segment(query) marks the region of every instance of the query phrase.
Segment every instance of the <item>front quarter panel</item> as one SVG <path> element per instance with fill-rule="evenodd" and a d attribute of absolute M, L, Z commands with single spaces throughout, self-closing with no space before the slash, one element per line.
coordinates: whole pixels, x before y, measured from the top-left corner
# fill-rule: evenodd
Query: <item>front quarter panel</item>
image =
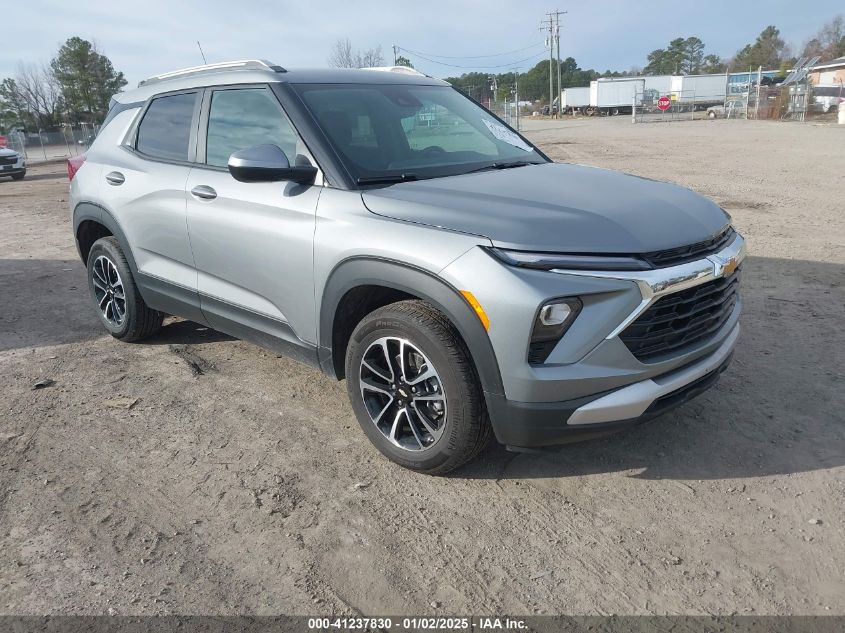
<path fill-rule="evenodd" d="M 450 286 L 437 273 L 463 254 L 484 242 L 482 238 L 378 216 L 368 211 L 361 200 L 360 193 L 326 188 L 319 199 L 315 237 L 315 301 L 320 321 L 318 325 L 318 340 L 322 350 L 331 350 L 335 308 L 345 293 L 357 285 L 381 285 L 403 291 L 429 301 L 449 316 L 470 347 L 477 364 L 482 356 L 486 367 L 480 369 L 484 389 L 502 392 L 495 359 L 486 332 L 470 307 L 459 293 L 462 288 Z"/>

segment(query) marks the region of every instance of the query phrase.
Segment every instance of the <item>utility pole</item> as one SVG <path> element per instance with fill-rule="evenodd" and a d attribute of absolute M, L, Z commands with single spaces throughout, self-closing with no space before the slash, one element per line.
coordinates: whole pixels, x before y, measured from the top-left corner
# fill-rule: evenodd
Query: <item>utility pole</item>
<path fill-rule="evenodd" d="M 557 68 L 557 83 L 558 91 L 557 89 L 558 107 L 558 117 L 562 119 L 562 101 L 561 70 L 560 47 L 560 15 L 566 14 L 566 11 L 555 11 L 555 32 L 556 46 Z"/>
<path fill-rule="evenodd" d="M 557 10 L 546 13 L 547 19 L 541 21 L 540 30 L 548 32 L 547 42 L 549 46 L 550 55 L 549 60 L 549 110 L 550 116 L 554 116 L 553 112 L 555 95 L 554 90 L 554 73 L 553 69 L 555 57 L 557 57 L 557 70 L 558 100 L 560 93 L 561 86 L 560 63 L 559 30 L 559 21 L 560 15 L 566 14 L 566 11 Z"/>
<path fill-rule="evenodd" d="M 394 66 L 398 65 L 398 46 L 394 44 L 392 48 L 393 48 Z"/>
<path fill-rule="evenodd" d="M 554 92 L 553 81 L 553 75 L 552 71 L 554 50 L 553 39 L 553 25 L 552 14 L 548 12 L 548 19 L 542 20 L 540 30 L 548 33 L 546 40 L 550 52 L 549 61 L 549 115 L 552 116 L 553 112 L 553 96 Z"/>

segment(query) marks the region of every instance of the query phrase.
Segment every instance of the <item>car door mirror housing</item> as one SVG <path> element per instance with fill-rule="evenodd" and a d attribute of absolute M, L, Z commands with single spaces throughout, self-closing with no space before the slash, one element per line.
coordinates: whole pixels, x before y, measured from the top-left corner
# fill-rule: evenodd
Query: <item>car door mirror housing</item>
<path fill-rule="evenodd" d="M 313 184 L 317 173 L 316 167 L 309 165 L 291 165 L 286 155 L 278 146 L 271 144 L 263 144 L 250 147 L 236 152 L 231 155 L 228 162 L 228 170 L 234 178 L 241 182 L 262 182 L 291 181 L 302 184 Z"/>

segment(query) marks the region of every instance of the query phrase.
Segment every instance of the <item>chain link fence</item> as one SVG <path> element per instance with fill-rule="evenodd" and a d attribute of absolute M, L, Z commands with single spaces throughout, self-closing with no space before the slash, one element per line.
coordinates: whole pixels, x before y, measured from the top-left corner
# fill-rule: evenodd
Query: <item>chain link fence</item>
<path fill-rule="evenodd" d="M 96 137 L 99 127 L 88 124 L 81 124 L 73 126 L 68 125 L 56 130 L 46 131 L 41 130 L 29 132 L 17 130 L 4 135 L 6 148 L 7 147 L 25 155 L 28 163 L 34 163 L 76 156 L 85 152 Z"/>
<path fill-rule="evenodd" d="M 714 108 L 725 108 L 725 94 L 715 95 L 701 94 L 693 90 L 686 90 L 661 94 L 654 90 L 637 90 L 633 104 L 633 120 L 638 123 L 649 122 L 660 122 L 687 121 L 706 118 L 710 116 Z"/>

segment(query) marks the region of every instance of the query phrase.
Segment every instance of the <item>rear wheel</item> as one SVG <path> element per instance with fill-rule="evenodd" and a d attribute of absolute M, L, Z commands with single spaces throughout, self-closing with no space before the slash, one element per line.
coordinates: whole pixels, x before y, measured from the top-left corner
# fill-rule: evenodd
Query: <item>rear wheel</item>
<path fill-rule="evenodd" d="M 462 465 L 477 455 L 489 441 L 492 433 L 477 378 L 467 350 L 455 328 L 443 314 L 424 302 L 415 300 L 400 302 L 383 307 L 366 316 L 355 329 L 347 350 L 346 371 L 349 396 L 360 426 L 376 448 L 391 460 L 407 468 L 433 474 L 444 474 Z"/>
<path fill-rule="evenodd" d="M 91 248 L 88 258 L 88 268 L 89 290 L 101 321 L 106 328 L 115 338 L 128 342 L 140 340 L 160 330 L 165 315 L 148 307 L 141 296 L 133 279 L 130 268 L 117 240 L 113 237 L 105 237 L 96 241 Z"/>

